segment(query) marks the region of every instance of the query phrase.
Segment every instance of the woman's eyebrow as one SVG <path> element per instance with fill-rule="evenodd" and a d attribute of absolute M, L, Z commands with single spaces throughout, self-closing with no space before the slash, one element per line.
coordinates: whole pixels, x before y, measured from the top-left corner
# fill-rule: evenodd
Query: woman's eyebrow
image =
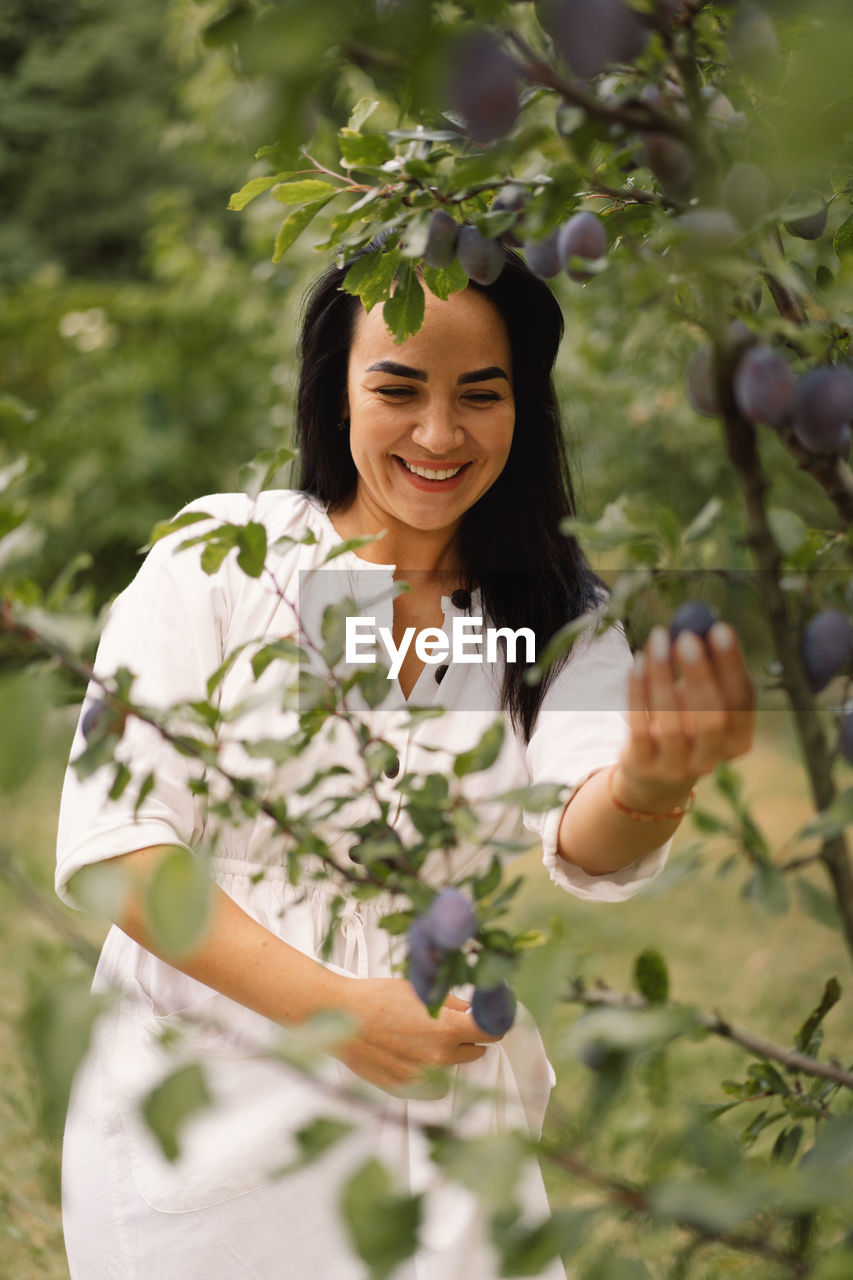
<path fill-rule="evenodd" d="M 462 374 L 458 380 L 458 384 L 465 384 L 497 378 L 503 378 L 509 380 L 506 372 L 498 366 L 490 366 L 485 368 Z"/>
<path fill-rule="evenodd" d="M 426 382 L 429 378 L 426 371 L 420 370 L 389 360 L 381 360 L 369 366 L 365 372 L 377 371 L 397 376 L 410 378 Z"/>

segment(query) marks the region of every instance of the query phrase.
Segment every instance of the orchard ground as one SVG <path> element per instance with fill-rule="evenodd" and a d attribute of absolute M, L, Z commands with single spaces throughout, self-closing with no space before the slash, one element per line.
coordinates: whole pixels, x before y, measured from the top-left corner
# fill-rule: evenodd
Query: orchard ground
<path fill-rule="evenodd" d="M 841 936 L 814 922 L 795 904 L 787 915 L 769 916 L 739 896 L 746 872 L 741 862 L 723 879 L 716 872 L 726 852 L 712 844 L 701 868 L 679 878 L 679 853 L 697 838 L 688 818 L 678 835 L 669 888 L 617 906 L 586 905 L 552 888 L 533 851 L 516 865 L 527 874 L 515 913 L 519 927 L 534 926 L 558 915 L 590 981 L 601 976 L 616 990 L 630 990 L 633 959 L 645 947 L 655 945 L 669 961 L 672 997 L 721 1014 L 742 1027 L 790 1045 L 801 1021 L 818 1000 L 825 977 L 837 973 L 845 996 L 827 1018 L 824 1056 L 834 1054 L 847 1063 L 853 1038 L 853 1005 L 847 989 L 847 963 Z M 39 1131 L 37 1101 L 18 1029 L 29 995 L 82 970 L 52 926 L 25 909 L 0 879 L 0 1151 L 0 1280 L 68 1280 L 58 1209 L 59 1139 Z M 605 1125 L 592 1125 L 584 1106 L 592 1074 L 577 1061 L 562 1066 L 545 1136 L 578 1145 L 590 1164 L 629 1178 L 642 1179 L 650 1145 L 672 1111 L 690 1098 L 714 1105 L 726 1102 L 719 1081 L 727 1076 L 743 1078 L 749 1058 L 718 1039 L 695 1043 L 679 1042 L 671 1054 L 671 1102 L 653 1110 L 641 1084 L 631 1087 Z M 810 813 L 785 711 L 763 710 L 756 749 L 740 762 L 755 816 L 776 850 Z M 59 724 L 37 776 L 5 806 L 3 840 L 33 882 L 50 894 L 57 799 L 71 730 Z M 659 1228 L 655 1234 L 614 1217 L 607 1228 L 614 1250 L 643 1258 L 654 1280 L 664 1280 L 676 1248 L 690 1237 Z M 716 1280 L 724 1274 L 751 1280 L 773 1280 L 774 1267 L 764 1260 L 708 1248 L 701 1252 L 695 1280 Z M 554 1206 L 598 1203 L 599 1193 L 550 1169 L 546 1174 Z M 553 1050 L 579 1011 L 560 1004 L 543 1029 Z M 58 907 L 77 931 L 97 944 L 104 932 L 98 924 Z M 738 1135 L 758 1108 L 755 1104 L 722 1119 L 729 1132 Z M 718 795 L 706 780 L 699 787 L 699 804 L 723 813 Z M 585 1278 L 581 1256 L 576 1277 Z"/>

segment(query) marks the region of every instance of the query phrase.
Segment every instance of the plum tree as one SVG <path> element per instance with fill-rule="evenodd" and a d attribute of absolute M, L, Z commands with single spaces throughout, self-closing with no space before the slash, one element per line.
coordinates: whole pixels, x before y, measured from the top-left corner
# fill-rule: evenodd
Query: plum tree
<path fill-rule="evenodd" d="M 504 251 L 499 241 L 483 236 L 474 226 L 466 225 L 459 230 L 457 250 L 458 261 L 470 278 L 481 285 L 490 285 L 499 277 L 504 265 Z"/>
<path fill-rule="evenodd" d="M 847 665 L 853 652 L 853 629 L 846 614 L 838 609 L 828 609 L 820 612 L 810 619 L 802 635 L 801 656 L 812 690 L 819 693 Z"/>
<path fill-rule="evenodd" d="M 423 918 L 426 929 L 434 947 L 443 950 L 455 949 L 462 946 L 475 932 L 477 922 L 472 902 L 458 889 L 448 887 L 437 894 Z"/>
<path fill-rule="evenodd" d="M 811 451 L 846 456 L 851 446 L 850 421 L 853 416 L 853 374 L 838 366 L 824 365 L 811 370 L 798 379 L 793 408 L 793 429 L 801 444 Z"/>
<path fill-rule="evenodd" d="M 590 278 L 590 274 L 571 266 L 571 262 L 574 257 L 590 260 L 598 260 L 606 254 L 608 245 L 607 232 L 601 219 L 589 211 L 583 211 L 575 214 L 559 229 L 557 243 L 559 257 L 571 279 L 578 281 L 584 281 Z"/>
<path fill-rule="evenodd" d="M 517 1003 L 514 993 L 507 983 L 503 983 L 496 987 L 484 989 L 477 988 L 472 996 L 471 1011 L 472 1017 L 481 1030 L 490 1035 L 499 1036 L 504 1035 L 514 1023 Z"/>
<path fill-rule="evenodd" d="M 688 601 L 677 609 L 670 622 L 669 630 L 671 639 L 674 641 L 682 631 L 689 631 L 704 639 L 718 618 L 717 612 L 707 602 L 697 601 Z"/>
<path fill-rule="evenodd" d="M 739 362 L 733 380 L 733 391 L 736 404 L 743 417 L 754 424 L 762 423 L 778 428 L 789 418 L 793 408 L 796 389 L 796 383 L 788 363 L 781 355 L 764 345 L 756 345 L 747 350 Z"/>
<path fill-rule="evenodd" d="M 479 30 L 466 36 L 458 46 L 451 73 L 450 95 L 453 106 L 464 119 L 471 138 L 478 143 L 492 142 L 508 133 L 517 119 L 519 108 L 517 70 L 515 64 L 491 33 Z"/>

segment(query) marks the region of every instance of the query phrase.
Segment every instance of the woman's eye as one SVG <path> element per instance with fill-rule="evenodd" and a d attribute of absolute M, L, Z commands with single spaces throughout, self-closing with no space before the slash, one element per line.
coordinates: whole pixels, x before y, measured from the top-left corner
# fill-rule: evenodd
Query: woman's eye
<path fill-rule="evenodd" d="M 494 403 L 500 398 L 496 392 L 488 391 L 469 392 L 466 396 L 466 399 L 475 403 Z"/>
<path fill-rule="evenodd" d="M 376 389 L 378 394 L 391 399 L 397 399 L 406 397 L 412 394 L 411 389 L 407 387 L 396 386 L 390 387 L 381 387 Z"/>

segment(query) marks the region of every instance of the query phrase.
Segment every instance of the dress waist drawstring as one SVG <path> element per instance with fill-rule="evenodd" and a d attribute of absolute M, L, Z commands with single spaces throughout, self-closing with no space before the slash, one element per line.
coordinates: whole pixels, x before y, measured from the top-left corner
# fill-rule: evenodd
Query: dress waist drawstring
<path fill-rule="evenodd" d="M 345 904 L 339 917 L 339 923 L 345 941 L 344 967 L 347 971 L 352 972 L 359 978 L 366 978 L 369 972 L 368 959 L 368 947 L 364 919 L 358 901 L 348 900 Z"/>

